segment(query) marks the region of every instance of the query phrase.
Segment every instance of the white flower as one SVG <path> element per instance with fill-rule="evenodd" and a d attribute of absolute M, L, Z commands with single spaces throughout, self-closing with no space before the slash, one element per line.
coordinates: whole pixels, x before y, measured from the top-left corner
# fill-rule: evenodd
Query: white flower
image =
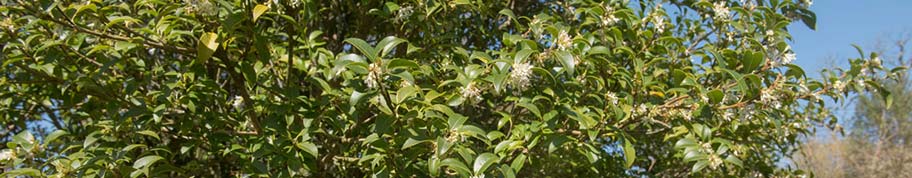
<path fill-rule="evenodd" d="M 761 102 L 765 103 L 773 107 L 774 108 L 779 108 L 781 107 L 781 103 L 778 100 L 772 93 L 772 91 L 763 91 L 761 95 Z"/>
<path fill-rule="evenodd" d="M 713 7 L 713 10 L 717 19 L 724 20 L 730 18 L 731 15 L 730 14 L 729 8 L 726 6 L 725 2 L 720 1 L 720 2 L 715 3 Z"/>
<path fill-rule="evenodd" d="M 536 58 L 540 63 L 542 63 L 546 60 L 550 58 L 551 54 L 550 50 L 547 50 L 547 49 L 541 53 L 540 52 Z"/>
<path fill-rule="evenodd" d="M 481 90 L 475 86 L 475 82 L 472 82 L 462 88 L 462 94 L 463 98 L 470 100 L 474 100 L 479 101 L 483 99 L 481 96 Z"/>
<path fill-rule="evenodd" d="M 521 89 L 524 89 L 530 86 L 530 78 L 532 75 L 532 65 L 528 63 L 514 63 L 512 67 L 513 67 L 513 69 L 510 74 L 510 78 L 511 78 L 514 85 Z"/>
<path fill-rule="evenodd" d="M 732 121 L 730 120 L 734 117 L 734 113 L 727 111 L 722 111 L 724 112 L 722 116 L 723 116 L 723 119 L 727 121 Z"/>
<path fill-rule="evenodd" d="M 741 116 L 740 114 L 740 119 L 745 120 L 749 120 L 749 119 L 753 118 L 754 115 L 756 115 L 756 106 L 752 104 L 743 109 Z"/>
<path fill-rule="evenodd" d="M 232 105 L 233 107 L 238 110 L 243 108 L 244 106 L 244 98 L 240 96 L 236 96 L 233 98 Z"/>
<path fill-rule="evenodd" d="M 569 49 L 571 47 L 572 43 L 572 38 L 568 33 L 566 30 L 561 30 L 559 33 L 558 37 L 557 37 L 555 42 L 558 46 L 558 49 L 563 50 Z"/>
<path fill-rule="evenodd" d="M 579 75 L 575 77 L 576 81 L 581 84 L 585 85 L 587 81 L 586 80 L 586 76 L 584 75 Z"/>
<path fill-rule="evenodd" d="M 602 17 L 602 24 L 605 26 L 610 26 L 615 24 L 621 20 L 615 16 L 613 11 L 615 10 L 609 5 L 606 5 L 605 7 L 605 11 L 606 15 Z"/>
<path fill-rule="evenodd" d="M 646 115 L 648 110 L 647 106 L 645 104 L 641 104 L 635 109 L 635 113 L 638 113 L 636 114 L 643 116 L 641 115 Z"/>
<path fill-rule="evenodd" d="M 774 41 L 775 39 L 775 31 L 771 30 L 767 30 L 765 33 L 766 37 L 768 41 Z"/>
<path fill-rule="evenodd" d="M 685 110 L 679 110 L 679 114 L 683 117 L 684 120 L 688 121 L 692 120 L 692 117 L 690 113 Z"/>
<path fill-rule="evenodd" d="M 292 1 L 289 5 L 290 7 L 295 8 L 296 8 L 302 3 L 301 0 L 292 0 Z"/>
<path fill-rule="evenodd" d="M 8 17 L 1 21 L 0 22 L 0 27 L 5 28 L 10 31 L 15 31 L 15 24 L 12 17 Z"/>
<path fill-rule="evenodd" d="M 865 82 L 863 81 L 865 80 L 860 79 L 856 79 L 855 83 L 856 82 L 858 84 L 855 84 L 861 87 L 861 88 L 865 88 L 866 86 Z"/>
<path fill-rule="evenodd" d="M 821 100 L 820 96 L 815 92 L 814 92 L 809 96 L 811 96 L 811 100 L 810 101 L 816 102 Z"/>
<path fill-rule="evenodd" d="M 617 105 L 618 103 L 618 99 L 615 93 L 608 91 L 610 92 L 606 93 L 606 99 L 609 101 L 607 102 L 614 104 L 612 105 Z"/>
<path fill-rule="evenodd" d="M 792 63 L 796 58 L 796 54 L 794 53 L 789 52 L 789 53 L 784 54 L 782 58 L 781 59 L 780 64 L 783 65 Z"/>
<path fill-rule="evenodd" d="M 813 5 L 813 0 L 801 0 L 801 2 L 805 7 L 809 7 Z"/>
<path fill-rule="evenodd" d="M 605 26 L 610 26 L 615 24 L 621 20 L 613 15 L 608 15 L 603 17 L 602 18 L 602 24 Z"/>
<path fill-rule="evenodd" d="M 654 20 L 655 27 L 659 33 L 665 32 L 664 31 L 665 25 L 664 20 L 665 20 L 663 16 L 655 16 L 655 22 Z"/>
<path fill-rule="evenodd" d="M 834 82 L 833 86 L 836 91 L 841 92 L 843 91 L 846 85 L 846 84 L 841 81 L 838 80 Z"/>
<path fill-rule="evenodd" d="M 405 6 L 407 7 L 400 8 L 397 12 L 395 19 L 396 21 L 400 21 L 404 20 L 408 18 L 412 15 L 413 11 L 413 7 L 411 6 Z"/>
<path fill-rule="evenodd" d="M 365 85 L 369 88 L 377 88 L 379 85 L 379 81 L 381 80 L 380 76 L 382 75 L 382 70 L 378 63 L 373 63 L 369 65 L 368 74 L 368 75 L 364 81 Z"/>
<path fill-rule="evenodd" d="M 721 166 L 722 160 L 718 155 L 714 154 L 713 154 L 709 156 L 708 161 L 710 165 L 708 166 L 712 169 L 717 169 L 720 164 Z"/>
<path fill-rule="evenodd" d="M 12 152 L 12 150 L 8 149 L 3 149 L 5 150 L 0 151 L 0 161 L 6 161 L 12 159 L 14 156 Z"/>
<path fill-rule="evenodd" d="M 701 146 L 704 152 L 709 154 L 713 154 L 715 152 L 712 148 L 712 147 L 711 143 L 705 143 L 701 144 Z"/>

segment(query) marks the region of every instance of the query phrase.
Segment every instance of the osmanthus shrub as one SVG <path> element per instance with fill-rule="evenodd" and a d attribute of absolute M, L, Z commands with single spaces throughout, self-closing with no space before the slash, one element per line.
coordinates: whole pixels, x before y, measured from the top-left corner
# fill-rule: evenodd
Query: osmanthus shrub
<path fill-rule="evenodd" d="M 882 89 L 872 80 L 885 80 L 904 69 L 881 68 L 874 53 L 850 60 L 850 68 L 824 71 L 823 80 L 806 77 L 787 41 L 789 23 L 801 22 L 814 29 L 816 15 L 807 9 L 811 1 L 768 0 L 714 1 L 676 0 L 651 1 L 589 0 L 549 1 L 413 0 L 385 1 L 359 0 L 0 0 L 0 62 L 0 120 L 2 124 L 0 155 L 1 176 L 98 177 L 502 177 L 732 176 L 737 177 L 806 174 L 778 166 L 816 124 L 838 128 L 822 97 L 841 100 L 855 92 Z"/>

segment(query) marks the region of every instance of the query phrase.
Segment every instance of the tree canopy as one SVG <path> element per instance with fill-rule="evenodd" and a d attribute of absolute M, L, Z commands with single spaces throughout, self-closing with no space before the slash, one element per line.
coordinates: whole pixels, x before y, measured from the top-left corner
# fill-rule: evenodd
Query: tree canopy
<path fill-rule="evenodd" d="M 799 138 L 817 124 L 839 128 L 822 98 L 843 99 L 848 93 L 882 89 L 873 81 L 903 71 L 870 64 L 876 53 L 850 60 L 850 68 L 826 70 L 822 79 L 807 78 L 803 69 L 791 63 L 797 56 L 789 47 L 789 24 L 799 22 L 815 29 L 816 15 L 808 9 L 811 1 L 773 0 L 709 1 L 683 0 L 574 0 L 560 1 L 404 0 L 386 1 L 364 0 L 0 0 L 0 46 L 3 52 L 0 56 L 0 122 L 4 126 L 0 156 L 3 175 L 117 177 L 501 177 L 732 176 L 740 177 L 803 174 L 800 170 L 785 170 L 775 165 L 796 149 Z"/>

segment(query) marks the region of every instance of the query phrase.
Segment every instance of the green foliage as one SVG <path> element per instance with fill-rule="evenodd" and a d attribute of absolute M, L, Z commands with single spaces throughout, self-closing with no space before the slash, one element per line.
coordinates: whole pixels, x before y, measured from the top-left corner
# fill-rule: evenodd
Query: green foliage
<path fill-rule="evenodd" d="M 805 78 L 803 69 L 790 63 L 796 58 L 788 45 L 788 24 L 799 19 L 814 29 L 815 14 L 807 9 L 808 3 L 788 1 L 594 1 L 582 0 L 551 2 L 530 1 L 406 0 L 396 1 L 282 0 L 261 2 L 242 0 L 142 0 L 130 2 L 102 0 L 2 0 L 2 77 L 0 81 L 0 121 L 5 127 L 2 165 L 6 175 L 117 177 L 229 177 L 233 176 L 284 177 L 308 176 L 319 177 L 472 177 L 491 176 L 516 177 L 717 176 L 778 175 L 802 173 L 778 168 L 775 164 L 795 149 L 799 138 L 815 124 L 831 122 L 819 95 L 836 98 L 867 87 L 833 89 L 833 82 L 876 79 L 857 70 L 864 58 L 853 60 L 851 69 L 825 71 L 833 76 L 820 81 Z"/>

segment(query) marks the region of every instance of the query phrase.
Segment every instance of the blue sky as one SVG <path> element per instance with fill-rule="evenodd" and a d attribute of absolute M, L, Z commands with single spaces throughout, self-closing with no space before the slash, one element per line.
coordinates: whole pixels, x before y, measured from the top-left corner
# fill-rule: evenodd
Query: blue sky
<path fill-rule="evenodd" d="M 867 49 L 873 48 L 878 39 L 883 40 L 890 40 L 890 35 L 896 35 L 901 32 L 912 32 L 912 18 L 907 18 L 912 7 L 912 0 L 816 0 L 811 8 L 817 15 L 817 30 L 813 31 L 800 22 L 793 23 L 789 28 L 793 37 L 792 46 L 798 56 L 796 63 L 804 68 L 810 75 L 817 77 L 817 72 L 811 72 L 835 65 L 846 65 L 845 59 L 852 57 L 857 57 L 857 53 L 851 44 L 857 44 Z"/>
<path fill-rule="evenodd" d="M 826 68 L 830 68 L 834 66 L 848 66 L 846 59 L 858 57 L 857 51 L 850 44 L 858 44 L 866 50 L 874 49 L 879 40 L 891 43 L 899 33 L 912 33 L 912 18 L 907 18 L 912 7 L 912 0 L 816 0 L 810 9 L 817 14 L 817 30 L 813 31 L 800 22 L 795 22 L 788 28 L 793 37 L 792 46 L 798 57 L 795 63 L 805 69 L 809 77 L 819 78 L 819 70 Z M 846 107 L 842 109 L 837 108 L 833 110 L 842 122 L 852 115 L 854 107 Z"/>

